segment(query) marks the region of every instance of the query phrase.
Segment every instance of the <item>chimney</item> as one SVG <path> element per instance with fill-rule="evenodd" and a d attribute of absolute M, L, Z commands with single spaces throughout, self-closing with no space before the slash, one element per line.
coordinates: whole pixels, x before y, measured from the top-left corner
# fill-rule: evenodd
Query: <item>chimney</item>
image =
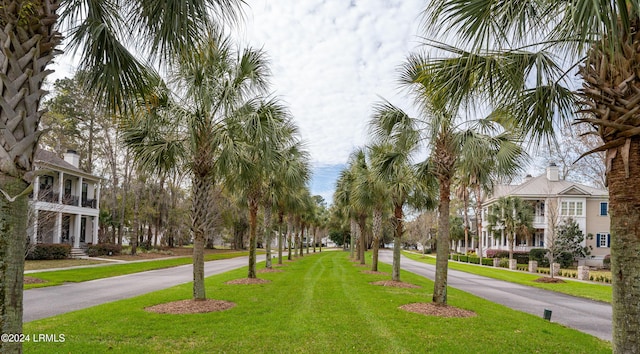
<path fill-rule="evenodd" d="M 550 163 L 546 170 L 547 174 L 547 179 L 550 181 L 559 181 L 559 169 L 558 167 L 554 162 Z"/>
<path fill-rule="evenodd" d="M 68 149 L 66 153 L 64 153 L 64 160 L 72 165 L 77 168 L 79 168 L 79 161 L 80 157 L 79 156 L 75 150 Z"/>

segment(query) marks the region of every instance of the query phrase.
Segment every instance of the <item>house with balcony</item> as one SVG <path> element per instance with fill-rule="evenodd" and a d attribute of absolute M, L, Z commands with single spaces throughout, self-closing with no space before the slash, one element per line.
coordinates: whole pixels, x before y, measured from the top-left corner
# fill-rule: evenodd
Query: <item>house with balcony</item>
<path fill-rule="evenodd" d="M 33 180 L 33 191 L 30 198 L 31 210 L 29 232 L 32 243 L 63 243 L 70 244 L 74 250 L 71 254 L 78 254 L 80 250 L 89 245 L 98 243 L 99 210 L 101 178 L 85 172 L 79 168 L 79 156 L 75 151 L 71 150 L 64 154 L 64 159 L 49 151 L 39 149 L 36 153 L 34 160 L 35 172 Z"/>
<path fill-rule="evenodd" d="M 517 236 L 514 245 L 514 251 L 528 251 L 534 248 L 543 248 L 549 243 L 550 231 L 562 223 L 565 219 L 571 218 L 576 221 L 585 237 L 584 246 L 589 247 L 591 255 L 586 261 L 587 265 L 597 266 L 602 264 L 602 260 L 605 256 L 610 254 L 610 219 L 608 211 L 609 198 L 607 190 L 600 189 L 559 179 L 559 169 L 554 163 L 546 168 L 546 173 L 537 177 L 527 176 L 520 185 L 496 185 L 492 195 L 488 196 L 483 203 L 482 218 L 482 238 L 483 252 L 486 256 L 486 250 L 491 249 L 508 250 L 508 241 L 504 232 L 497 232 L 501 236 L 496 236 L 490 230 L 487 215 L 490 205 L 496 202 L 498 198 L 511 196 L 518 197 L 530 203 L 534 210 L 533 233 L 527 236 Z"/>

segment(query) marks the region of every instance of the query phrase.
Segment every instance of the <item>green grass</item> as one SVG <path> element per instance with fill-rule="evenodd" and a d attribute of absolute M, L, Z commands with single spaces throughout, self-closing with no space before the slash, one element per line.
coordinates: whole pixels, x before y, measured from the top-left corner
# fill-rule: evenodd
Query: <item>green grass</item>
<path fill-rule="evenodd" d="M 143 262 L 116 264 L 98 267 L 74 269 L 32 273 L 27 276 L 42 279 L 47 283 L 25 284 L 24 288 L 27 289 L 59 285 L 66 282 L 80 282 L 123 275 L 152 270 L 173 267 L 192 263 L 192 257 L 175 258 Z M 248 255 L 248 252 L 239 252 L 217 253 L 205 255 L 205 261 L 210 261 L 231 258 Z"/>
<path fill-rule="evenodd" d="M 221 352 L 260 353 L 416 353 L 421 352 L 444 353 L 611 353 L 610 343 L 545 320 L 539 317 L 515 311 L 454 289 L 449 289 L 448 296 L 450 305 L 475 311 L 478 316 L 469 318 L 441 318 L 405 312 L 397 307 L 409 303 L 430 301 L 433 283 L 423 277 L 403 272 L 402 280 L 421 286 L 417 289 L 384 287 L 371 285 L 372 281 L 389 279 L 389 276 L 362 274 L 363 268 L 352 264 L 346 252 L 325 252 L 302 258 L 283 267 L 284 272 L 259 274 L 261 278 L 270 279 L 271 283 L 256 285 L 228 285 L 223 282 L 246 276 L 245 268 L 207 278 L 207 297 L 235 302 L 237 306 L 227 311 L 192 315 L 174 315 L 147 313 L 143 308 L 161 303 L 191 298 L 191 284 L 184 284 L 173 288 L 25 324 L 23 333 L 65 334 L 65 343 L 25 343 L 25 352 L 32 353 L 215 353 Z M 381 271 L 390 272 L 390 265 L 380 264 Z"/>
<path fill-rule="evenodd" d="M 587 283 L 563 279 L 566 283 L 540 283 L 533 281 L 544 275 L 525 272 L 512 271 L 500 268 L 489 267 L 449 261 L 449 269 L 452 269 L 497 279 L 520 284 L 567 294 L 570 295 L 611 303 L 612 299 L 612 289 L 610 285 Z M 408 252 L 402 252 L 405 256 L 411 259 L 425 263 L 435 265 L 435 257 L 431 256 L 425 256 Z"/>
<path fill-rule="evenodd" d="M 25 260 L 25 271 L 34 270 L 57 268 L 63 268 L 89 265 L 105 263 L 110 263 L 106 261 L 90 259 L 62 259 L 58 260 Z"/>

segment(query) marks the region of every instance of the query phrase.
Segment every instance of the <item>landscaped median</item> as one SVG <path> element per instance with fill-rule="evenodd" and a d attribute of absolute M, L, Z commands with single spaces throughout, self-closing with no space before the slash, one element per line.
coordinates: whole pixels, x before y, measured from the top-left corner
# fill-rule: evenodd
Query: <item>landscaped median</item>
<path fill-rule="evenodd" d="M 534 281 L 544 276 L 544 275 L 519 271 L 514 271 L 488 266 L 481 266 L 472 264 L 449 261 L 449 268 L 456 270 L 523 285 L 535 287 L 599 301 L 611 303 L 612 299 L 612 289 L 610 285 L 599 284 L 586 282 L 574 281 L 570 279 L 564 279 L 567 281 L 560 283 L 543 283 Z M 429 264 L 435 265 L 436 261 L 435 256 L 422 255 L 409 252 L 402 252 L 405 256 L 411 259 Z"/>
<path fill-rule="evenodd" d="M 349 260 L 347 252 L 322 252 L 285 263 L 280 272 L 258 273 L 259 277 L 271 281 L 263 284 L 233 285 L 227 281 L 246 277 L 246 268 L 206 278 L 206 290 L 209 298 L 235 303 L 229 310 L 208 313 L 172 315 L 148 312 L 145 308 L 164 303 L 191 298 L 191 284 L 184 284 L 169 289 L 25 324 L 24 333 L 64 335 L 64 342 L 25 342 L 25 352 L 34 353 L 66 352 L 119 353 L 299 352 L 338 353 L 368 352 L 383 353 L 451 352 L 514 353 L 607 353 L 611 351 L 610 343 L 545 320 L 539 317 L 512 310 L 454 289 L 448 291 L 449 305 L 475 312 L 476 316 L 461 318 L 447 318 L 421 315 L 400 309 L 402 305 L 430 302 L 433 283 L 425 278 L 403 271 L 400 276 L 404 282 L 415 284 L 418 288 L 377 286 L 370 283 L 390 279 L 389 274 L 367 274 L 368 267 L 362 267 Z M 380 271 L 390 273 L 391 266 L 380 263 Z"/>
<path fill-rule="evenodd" d="M 192 263 L 192 257 L 180 257 L 175 258 L 155 260 L 151 261 L 114 264 L 97 267 L 62 270 L 32 273 L 28 274 L 29 277 L 39 279 L 45 282 L 38 283 L 25 284 L 24 288 L 27 289 L 59 285 L 66 282 L 80 282 L 123 275 L 158 269 L 173 267 Z M 233 258 L 243 256 L 247 256 L 248 252 L 245 251 L 241 252 L 230 252 L 209 254 L 205 255 L 205 261 L 209 261 Z"/>

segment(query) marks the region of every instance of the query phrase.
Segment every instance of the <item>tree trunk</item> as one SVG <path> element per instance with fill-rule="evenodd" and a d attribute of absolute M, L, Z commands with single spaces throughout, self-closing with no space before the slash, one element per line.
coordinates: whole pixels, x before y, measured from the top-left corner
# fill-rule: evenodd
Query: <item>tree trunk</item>
<path fill-rule="evenodd" d="M 250 227 L 249 248 L 249 261 L 248 278 L 256 278 L 256 249 L 257 239 L 256 235 L 257 221 L 258 203 L 255 198 L 250 198 L 248 203 L 249 209 L 249 223 Z"/>
<path fill-rule="evenodd" d="M 293 228 L 293 223 L 291 215 L 287 218 L 287 235 L 286 239 L 287 239 L 288 250 L 288 254 L 287 258 L 290 262 L 292 259 L 292 240 L 294 231 Z"/>
<path fill-rule="evenodd" d="M 447 301 L 447 288 L 449 245 L 449 223 L 450 201 L 450 178 L 440 178 L 439 189 L 438 225 L 437 240 L 438 247 L 436 253 L 436 267 L 434 287 L 433 302 L 438 305 L 446 305 Z"/>
<path fill-rule="evenodd" d="M 468 213 L 469 201 L 467 188 L 465 187 L 463 198 L 464 212 L 464 235 L 465 239 L 464 254 L 467 255 L 468 251 L 468 246 L 469 224 L 469 218 Z"/>
<path fill-rule="evenodd" d="M 206 296 L 204 282 L 204 256 L 205 234 L 207 227 L 208 216 L 212 184 L 206 174 L 195 174 L 193 182 L 193 203 L 191 212 L 192 216 L 192 225 L 194 236 L 193 261 L 193 300 L 205 300 Z"/>
<path fill-rule="evenodd" d="M 282 261 L 283 253 L 283 244 L 282 246 L 283 241 L 286 241 L 286 236 L 283 235 L 282 231 L 284 215 L 283 212 L 279 212 L 278 217 L 278 264 L 283 264 L 283 259 Z"/>
<path fill-rule="evenodd" d="M 355 219 L 352 216 L 350 219 L 350 259 L 354 259 L 355 245 L 356 236 L 357 232 L 357 228 Z"/>
<path fill-rule="evenodd" d="M 299 250 L 299 256 L 302 257 L 304 256 L 304 252 L 303 243 L 305 227 L 304 224 L 300 224 L 299 222 L 299 231 L 300 231 L 298 239 L 299 245 L 298 252 Z"/>
<path fill-rule="evenodd" d="M 613 322 L 613 353 L 640 353 L 640 219 L 640 156 L 640 138 L 636 137 L 631 140 L 629 151 L 628 174 L 626 174 L 622 154 L 618 151 L 618 157 L 613 158 L 611 171 L 607 174 L 609 184 L 611 227 L 611 258 Z"/>
<path fill-rule="evenodd" d="M 394 207 L 394 217 L 395 221 L 394 240 L 393 258 L 392 271 L 392 281 L 400 281 L 400 268 L 401 246 L 403 230 L 403 215 L 402 204 L 396 204 Z"/>
<path fill-rule="evenodd" d="M 0 194 L 0 321 L 0 334 L 22 333 L 23 295 L 24 260 L 27 236 L 28 199 L 26 195 L 17 198 L 12 202 Z M 0 173 L 0 188 L 10 196 L 14 197 L 24 192 L 29 185 L 20 179 Z M 20 353 L 22 349 L 21 342 L 7 343 L 0 341 L 0 353 Z"/>
<path fill-rule="evenodd" d="M 270 269 L 272 268 L 271 253 L 272 232 L 271 225 L 271 218 L 272 218 L 271 214 L 272 210 L 271 205 L 271 201 L 267 201 L 264 206 L 264 215 L 263 219 L 264 227 L 264 238 L 266 245 L 265 249 L 266 255 L 266 268 Z"/>
<path fill-rule="evenodd" d="M 381 209 L 375 209 L 373 215 L 373 223 L 372 228 L 373 238 L 372 261 L 372 266 L 371 271 L 378 271 L 378 260 L 379 246 L 382 230 L 382 219 L 383 217 Z"/>
<path fill-rule="evenodd" d="M 366 235 L 366 217 L 365 215 L 361 215 L 358 222 L 360 243 L 359 255 L 360 263 L 361 265 L 365 265 L 365 252 L 367 248 Z"/>
<path fill-rule="evenodd" d="M 482 213 L 481 189 L 479 184 L 476 188 L 476 213 L 475 211 L 476 219 L 476 229 L 478 237 L 478 254 L 480 261 L 480 265 L 482 265 L 483 251 L 483 246 L 482 223 L 481 217 Z"/>

